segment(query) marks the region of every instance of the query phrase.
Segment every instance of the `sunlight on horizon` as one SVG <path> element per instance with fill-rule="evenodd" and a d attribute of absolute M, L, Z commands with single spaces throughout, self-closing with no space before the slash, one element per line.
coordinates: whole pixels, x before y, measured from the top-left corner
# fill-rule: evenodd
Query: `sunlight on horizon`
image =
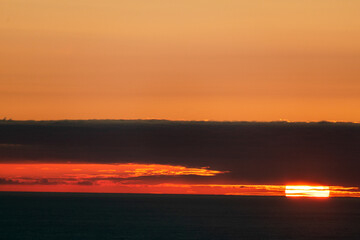
<path fill-rule="evenodd" d="M 321 197 L 326 198 L 330 196 L 330 190 L 329 186 L 297 186 L 287 185 L 285 189 L 285 193 L 286 197 Z"/>

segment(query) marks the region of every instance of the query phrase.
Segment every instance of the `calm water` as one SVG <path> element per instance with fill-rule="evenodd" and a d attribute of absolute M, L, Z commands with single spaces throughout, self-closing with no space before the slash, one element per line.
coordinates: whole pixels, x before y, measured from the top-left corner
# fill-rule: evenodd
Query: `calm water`
<path fill-rule="evenodd" d="M 40 239 L 87 239 L 127 239 L 131 240 L 144 239 L 212 239 L 216 240 L 227 239 L 360 239 L 360 199 L 343 198 L 321 199 L 289 199 L 282 197 L 256 197 L 220 196 L 161 195 L 102 194 L 44 193 L 4 193 L 0 194 L 0 239 Z"/>

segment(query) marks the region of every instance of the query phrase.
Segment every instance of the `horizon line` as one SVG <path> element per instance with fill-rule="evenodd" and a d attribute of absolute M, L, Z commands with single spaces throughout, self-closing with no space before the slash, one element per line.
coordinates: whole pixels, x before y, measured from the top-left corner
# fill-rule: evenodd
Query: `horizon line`
<path fill-rule="evenodd" d="M 198 120 L 176 119 L 152 118 L 131 118 L 127 119 L 117 118 L 112 119 L 110 118 L 100 118 L 78 119 L 43 119 L 39 120 L 31 119 L 23 119 L 25 120 L 18 119 L 14 119 L 5 117 L 0 119 L 0 123 L 9 122 L 40 122 L 38 123 L 45 122 L 79 122 L 94 121 L 92 122 L 101 121 L 124 121 L 130 122 L 134 121 L 153 122 L 192 122 L 199 123 L 203 122 L 208 123 L 306 123 L 333 124 L 339 123 L 354 124 L 360 124 L 360 121 L 353 121 L 331 120 L 307 121 L 293 121 L 285 119 L 274 120 L 270 121 L 245 120 L 214 120 L 204 119 Z"/>

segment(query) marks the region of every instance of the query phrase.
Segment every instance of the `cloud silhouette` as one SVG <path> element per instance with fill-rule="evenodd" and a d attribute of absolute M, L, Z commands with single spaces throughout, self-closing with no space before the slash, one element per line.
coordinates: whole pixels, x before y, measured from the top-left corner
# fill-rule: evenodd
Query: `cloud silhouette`
<path fill-rule="evenodd" d="M 360 167 L 360 124 L 350 123 L 329 123 L 325 122 L 313 123 L 261 122 L 187 122 L 144 120 L 131 121 L 127 120 L 113 120 L 103 121 L 89 120 L 87 121 L 13 121 L 0 123 L 0 162 L 7 163 L 23 162 L 64 163 L 129 163 L 162 164 L 200 168 L 207 167 L 219 171 L 228 171 L 227 173 L 204 179 L 226 183 L 255 184 L 282 184 L 290 182 L 315 182 L 321 184 L 360 186 L 360 176 L 357 171 Z"/>

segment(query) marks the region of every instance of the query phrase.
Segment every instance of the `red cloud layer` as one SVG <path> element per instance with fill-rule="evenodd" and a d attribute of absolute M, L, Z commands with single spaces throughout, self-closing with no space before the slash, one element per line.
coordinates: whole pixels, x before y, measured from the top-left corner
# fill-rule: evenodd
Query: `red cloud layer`
<path fill-rule="evenodd" d="M 208 168 L 188 168 L 183 166 L 179 166 L 152 164 L 132 164 L 127 164 L 0 164 L 0 191 L 32 191 L 55 192 L 95 192 L 130 193 L 155 193 L 178 194 L 211 194 L 234 195 L 255 195 L 278 196 L 284 196 L 285 186 L 279 185 L 252 185 L 230 184 L 200 184 L 196 181 L 184 183 L 172 181 L 171 178 L 155 183 L 150 180 L 142 178 L 152 176 L 189 176 L 210 177 L 226 173 L 223 171 L 212 170 Z M 359 189 L 352 187 L 330 186 L 331 196 L 343 196 L 360 197 Z"/>

